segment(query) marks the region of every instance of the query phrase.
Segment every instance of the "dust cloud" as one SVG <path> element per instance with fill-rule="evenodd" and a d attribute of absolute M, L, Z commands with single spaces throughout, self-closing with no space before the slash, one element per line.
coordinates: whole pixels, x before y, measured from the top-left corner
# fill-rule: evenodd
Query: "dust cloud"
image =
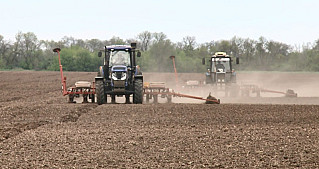
<path fill-rule="evenodd" d="M 319 73 L 301 72 L 303 73 L 289 72 L 237 72 L 237 86 L 248 85 L 254 85 L 266 90 L 285 93 L 289 88 L 299 95 L 297 98 L 293 98 L 285 97 L 285 94 L 266 92 L 261 92 L 261 97 L 256 97 L 256 93 L 250 93 L 250 97 L 243 97 L 240 95 L 236 97 L 225 97 L 224 92 L 217 92 L 210 86 L 204 85 L 205 75 L 200 73 L 178 73 L 178 84 L 176 85 L 175 73 L 144 73 L 144 82 L 165 82 L 166 86 L 167 87 L 174 90 L 175 92 L 197 96 L 206 98 L 210 92 L 216 97 L 221 99 L 221 103 L 230 103 L 261 104 L 319 104 L 319 92 L 318 87 L 319 77 Z M 205 101 L 186 98 L 177 98 L 173 97 L 173 103 L 203 103 Z M 199 81 L 199 86 L 189 87 L 185 84 L 188 80 Z"/>

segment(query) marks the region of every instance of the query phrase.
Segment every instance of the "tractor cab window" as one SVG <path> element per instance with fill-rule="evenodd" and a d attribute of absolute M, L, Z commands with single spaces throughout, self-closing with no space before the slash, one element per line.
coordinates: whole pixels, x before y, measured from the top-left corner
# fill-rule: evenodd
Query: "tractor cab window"
<path fill-rule="evenodd" d="M 130 53 L 127 51 L 111 51 L 110 54 L 110 66 L 119 65 L 131 66 L 130 65 Z"/>
<path fill-rule="evenodd" d="M 232 71 L 230 69 L 230 59 L 228 58 L 212 58 L 212 71 L 217 72 L 228 72 Z"/>

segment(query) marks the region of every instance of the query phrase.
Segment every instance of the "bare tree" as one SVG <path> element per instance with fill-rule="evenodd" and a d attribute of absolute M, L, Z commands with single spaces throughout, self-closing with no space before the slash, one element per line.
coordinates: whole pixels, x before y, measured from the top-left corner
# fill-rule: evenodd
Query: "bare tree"
<path fill-rule="evenodd" d="M 39 50 L 41 44 L 39 42 L 35 34 L 31 32 L 27 32 L 27 33 L 22 34 L 22 48 L 23 54 L 25 61 L 25 68 L 29 69 L 33 69 L 35 65 L 34 64 L 35 58 L 36 60 L 38 56 L 37 54 L 37 50 Z"/>
<path fill-rule="evenodd" d="M 136 39 L 132 38 L 128 39 L 126 39 L 126 43 L 129 44 L 134 43 L 132 42 L 136 42 L 138 45 L 139 46 L 141 45 L 138 43 Z"/>
<path fill-rule="evenodd" d="M 154 32 L 152 36 L 154 37 L 154 43 L 157 43 L 165 40 L 166 38 L 167 40 L 167 36 L 162 32 L 158 33 L 155 32 L 155 34 Z"/>
<path fill-rule="evenodd" d="M 113 36 L 109 41 L 110 45 L 123 45 L 127 43 L 122 39 L 118 37 Z"/>
<path fill-rule="evenodd" d="M 195 49 L 196 45 L 196 41 L 195 37 L 194 37 L 187 36 L 183 38 L 183 47 L 185 51 L 193 51 Z"/>
<path fill-rule="evenodd" d="M 140 42 L 141 46 L 141 51 L 147 51 L 150 44 L 151 43 L 152 35 L 150 32 L 146 31 L 143 32 L 139 34 L 138 34 L 137 38 Z"/>
<path fill-rule="evenodd" d="M 0 59 L 4 58 L 5 54 L 9 48 L 8 47 L 9 44 L 5 41 L 3 36 L 1 34 L 0 36 Z"/>
<path fill-rule="evenodd" d="M 4 37 L 0 35 L 0 67 L 5 67 L 6 63 L 7 64 L 6 62 L 9 56 L 9 51 L 11 47 L 10 42 L 9 42 L 5 40 L 4 41 Z"/>
<path fill-rule="evenodd" d="M 92 40 L 87 40 L 86 43 L 86 48 L 92 52 L 97 51 L 101 49 L 103 49 L 104 44 L 103 43 L 103 42 L 98 39 L 90 39 Z"/>
<path fill-rule="evenodd" d="M 71 47 L 75 45 L 76 45 L 77 41 L 76 43 L 77 40 L 73 37 L 69 36 L 71 37 L 65 36 L 64 36 L 61 41 L 61 42 L 63 45 L 63 46 L 67 47 Z"/>
<path fill-rule="evenodd" d="M 317 51 L 319 51 L 319 40 L 318 38 L 315 42 L 313 49 Z"/>

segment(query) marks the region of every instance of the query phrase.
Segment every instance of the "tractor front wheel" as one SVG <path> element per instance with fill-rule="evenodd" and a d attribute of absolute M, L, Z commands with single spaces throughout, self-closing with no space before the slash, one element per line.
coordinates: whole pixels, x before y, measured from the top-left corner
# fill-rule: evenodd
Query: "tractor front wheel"
<path fill-rule="evenodd" d="M 142 79 L 135 79 L 134 83 L 134 87 L 133 102 L 135 104 L 142 104 L 143 100 L 143 83 Z"/>
<path fill-rule="evenodd" d="M 98 80 L 100 81 L 96 81 L 96 94 L 98 106 L 99 105 L 106 103 L 105 93 L 104 84 L 102 80 Z"/>

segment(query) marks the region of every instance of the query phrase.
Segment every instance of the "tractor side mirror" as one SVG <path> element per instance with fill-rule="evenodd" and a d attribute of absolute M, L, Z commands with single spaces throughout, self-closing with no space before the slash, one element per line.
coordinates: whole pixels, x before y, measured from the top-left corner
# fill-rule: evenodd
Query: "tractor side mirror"
<path fill-rule="evenodd" d="M 141 57 L 141 52 L 139 50 L 137 53 L 137 57 Z"/>
<path fill-rule="evenodd" d="M 102 51 L 98 52 L 98 57 L 101 57 L 102 56 L 102 52 L 100 52 Z"/>
<path fill-rule="evenodd" d="M 239 64 L 239 57 L 236 57 L 236 64 Z"/>
<path fill-rule="evenodd" d="M 202 58 L 202 64 L 205 65 L 205 58 Z"/>

